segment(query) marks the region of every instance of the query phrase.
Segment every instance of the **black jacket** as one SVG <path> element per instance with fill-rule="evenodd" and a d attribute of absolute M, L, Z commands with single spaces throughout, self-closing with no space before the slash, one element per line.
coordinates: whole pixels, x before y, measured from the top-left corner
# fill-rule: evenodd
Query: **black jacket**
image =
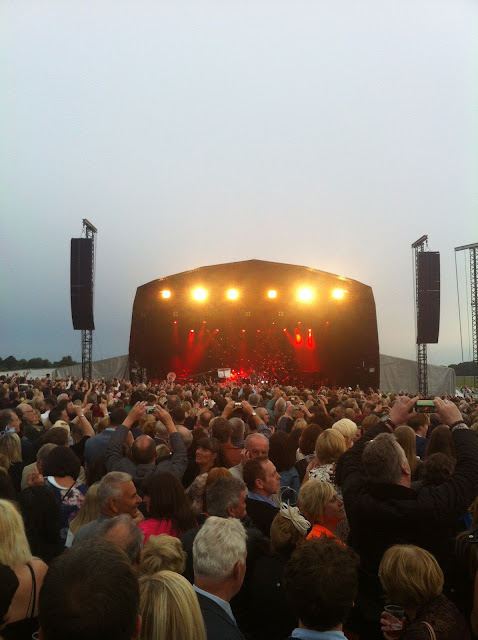
<path fill-rule="evenodd" d="M 362 453 L 366 443 L 380 433 L 389 431 L 385 425 L 375 425 L 339 460 L 336 475 L 337 483 L 342 487 L 345 507 L 350 526 L 349 544 L 360 554 L 360 582 L 358 603 L 364 617 L 370 620 L 379 619 L 383 603 L 383 595 L 378 575 L 379 564 L 384 552 L 393 544 L 414 544 L 428 550 L 435 556 L 446 575 L 453 555 L 454 536 L 457 515 L 466 511 L 478 493 L 478 439 L 470 430 L 458 429 L 453 432 L 453 439 L 457 456 L 455 472 L 447 482 L 437 486 L 424 486 L 417 492 L 404 486 L 392 484 L 374 484 L 369 482 L 362 464 Z"/>
<path fill-rule="evenodd" d="M 272 522 L 279 511 L 278 507 L 272 505 L 267 502 L 249 498 L 247 495 L 246 500 L 246 506 L 247 514 L 250 518 L 254 526 L 261 531 L 266 536 L 270 538 L 270 530 Z"/>
<path fill-rule="evenodd" d="M 223 608 L 211 599 L 197 592 L 198 600 L 205 625 L 208 640 L 244 640 L 243 636 L 234 622 Z"/>

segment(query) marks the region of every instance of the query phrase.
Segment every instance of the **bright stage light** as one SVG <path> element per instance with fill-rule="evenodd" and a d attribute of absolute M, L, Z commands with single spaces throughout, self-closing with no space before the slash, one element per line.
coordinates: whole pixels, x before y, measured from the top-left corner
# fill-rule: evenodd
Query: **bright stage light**
<path fill-rule="evenodd" d="M 268 298 L 273 299 L 275 299 L 277 296 L 277 291 L 275 290 L 269 290 L 268 293 Z"/>
<path fill-rule="evenodd" d="M 235 300 L 238 298 L 239 294 L 238 290 L 236 289 L 229 289 L 227 292 L 227 298 L 231 300 Z"/>
<path fill-rule="evenodd" d="M 171 297 L 171 291 L 169 290 L 162 290 L 161 292 L 161 296 L 163 299 L 167 299 Z"/>
<path fill-rule="evenodd" d="M 299 301 L 304 302 L 310 302 L 312 299 L 313 294 L 311 289 L 307 288 L 301 288 L 298 292 L 298 297 Z"/>
<path fill-rule="evenodd" d="M 332 292 L 332 296 L 336 299 L 341 299 L 343 298 L 346 291 L 345 291 L 341 289 L 336 289 Z"/>
<path fill-rule="evenodd" d="M 201 288 L 197 288 L 193 291 L 192 295 L 194 300 L 199 301 L 203 301 L 207 298 L 207 293 L 205 289 Z"/>

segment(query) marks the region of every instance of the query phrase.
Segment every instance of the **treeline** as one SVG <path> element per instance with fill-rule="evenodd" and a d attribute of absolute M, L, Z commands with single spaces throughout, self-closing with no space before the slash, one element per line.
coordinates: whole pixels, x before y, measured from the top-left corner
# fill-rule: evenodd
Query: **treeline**
<path fill-rule="evenodd" d="M 457 364 L 450 364 L 449 367 L 454 369 L 457 375 L 462 376 L 478 376 L 478 363 L 471 361 L 469 362 L 464 362 Z"/>
<path fill-rule="evenodd" d="M 60 361 L 52 362 L 47 359 L 39 357 L 28 359 L 30 360 L 22 359 L 17 360 L 14 356 L 11 355 L 4 359 L 0 358 L 0 370 L 22 372 L 26 370 L 41 369 L 56 368 L 78 364 L 70 355 L 62 357 Z"/>

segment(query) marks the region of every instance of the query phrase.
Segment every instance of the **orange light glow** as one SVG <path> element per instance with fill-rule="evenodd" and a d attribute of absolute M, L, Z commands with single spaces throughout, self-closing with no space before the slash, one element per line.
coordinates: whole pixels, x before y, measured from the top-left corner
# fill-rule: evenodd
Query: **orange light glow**
<path fill-rule="evenodd" d="M 273 299 L 275 299 L 277 296 L 277 291 L 275 290 L 269 290 L 268 293 L 268 298 Z"/>
<path fill-rule="evenodd" d="M 199 301 L 204 301 L 207 297 L 207 293 L 205 289 L 201 288 L 195 288 L 197 289 L 193 290 L 192 296 L 194 300 Z"/>
<path fill-rule="evenodd" d="M 298 292 L 298 300 L 302 302 L 309 302 L 312 300 L 313 294 L 312 290 L 308 288 L 300 288 Z"/>
<path fill-rule="evenodd" d="M 239 293 L 237 289 L 229 289 L 227 292 L 227 298 L 231 300 L 235 300 L 238 299 L 239 295 Z"/>
<path fill-rule="evenodd" d="M 344 295 L 345 295 L 346 291 L 341 289 L 336 289 L 332 292 L 332 296 L 336 299 L 343 299 Z"/>
<path fill-rule="evenodd" d="M 161 297 L 164 299 L 169 299 L 171 296 L 171 291 L 169 290 L 162 290 L 161 293 Z"/>

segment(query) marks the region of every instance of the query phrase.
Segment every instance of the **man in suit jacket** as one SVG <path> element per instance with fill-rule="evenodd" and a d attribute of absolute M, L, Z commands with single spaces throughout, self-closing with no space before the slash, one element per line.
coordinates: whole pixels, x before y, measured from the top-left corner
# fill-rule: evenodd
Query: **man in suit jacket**
<path fill-rule="evenodd" d="M 238 628 L 229 603 L 232 597 L 237 594 L 243 583 L 246 567 L 246 534 L 244 528 L 239 520 L 234 518 L 227 519 L 211 516 L 207 520 L 195 538 L 193 547 L 194 565 L 194 588 L 196 592 L 206 628 L 208 640 L 243 640 L 243 636 Z"/>
<path fill-rule="evenodd" d="M 273 521 L 279 510 L 272 499 L 272 495 L 279 493 L 280 481 L 280 477 L 274 464 L 268 459 L 254 458 L 246 462 L 243 469 L 243 475 L 244 481 L 249 491 L 246 501 L 247 514 L 251 518 L 253 525 L 259 529 L 265 536 L 270 537 L 270 529 Z"/>

